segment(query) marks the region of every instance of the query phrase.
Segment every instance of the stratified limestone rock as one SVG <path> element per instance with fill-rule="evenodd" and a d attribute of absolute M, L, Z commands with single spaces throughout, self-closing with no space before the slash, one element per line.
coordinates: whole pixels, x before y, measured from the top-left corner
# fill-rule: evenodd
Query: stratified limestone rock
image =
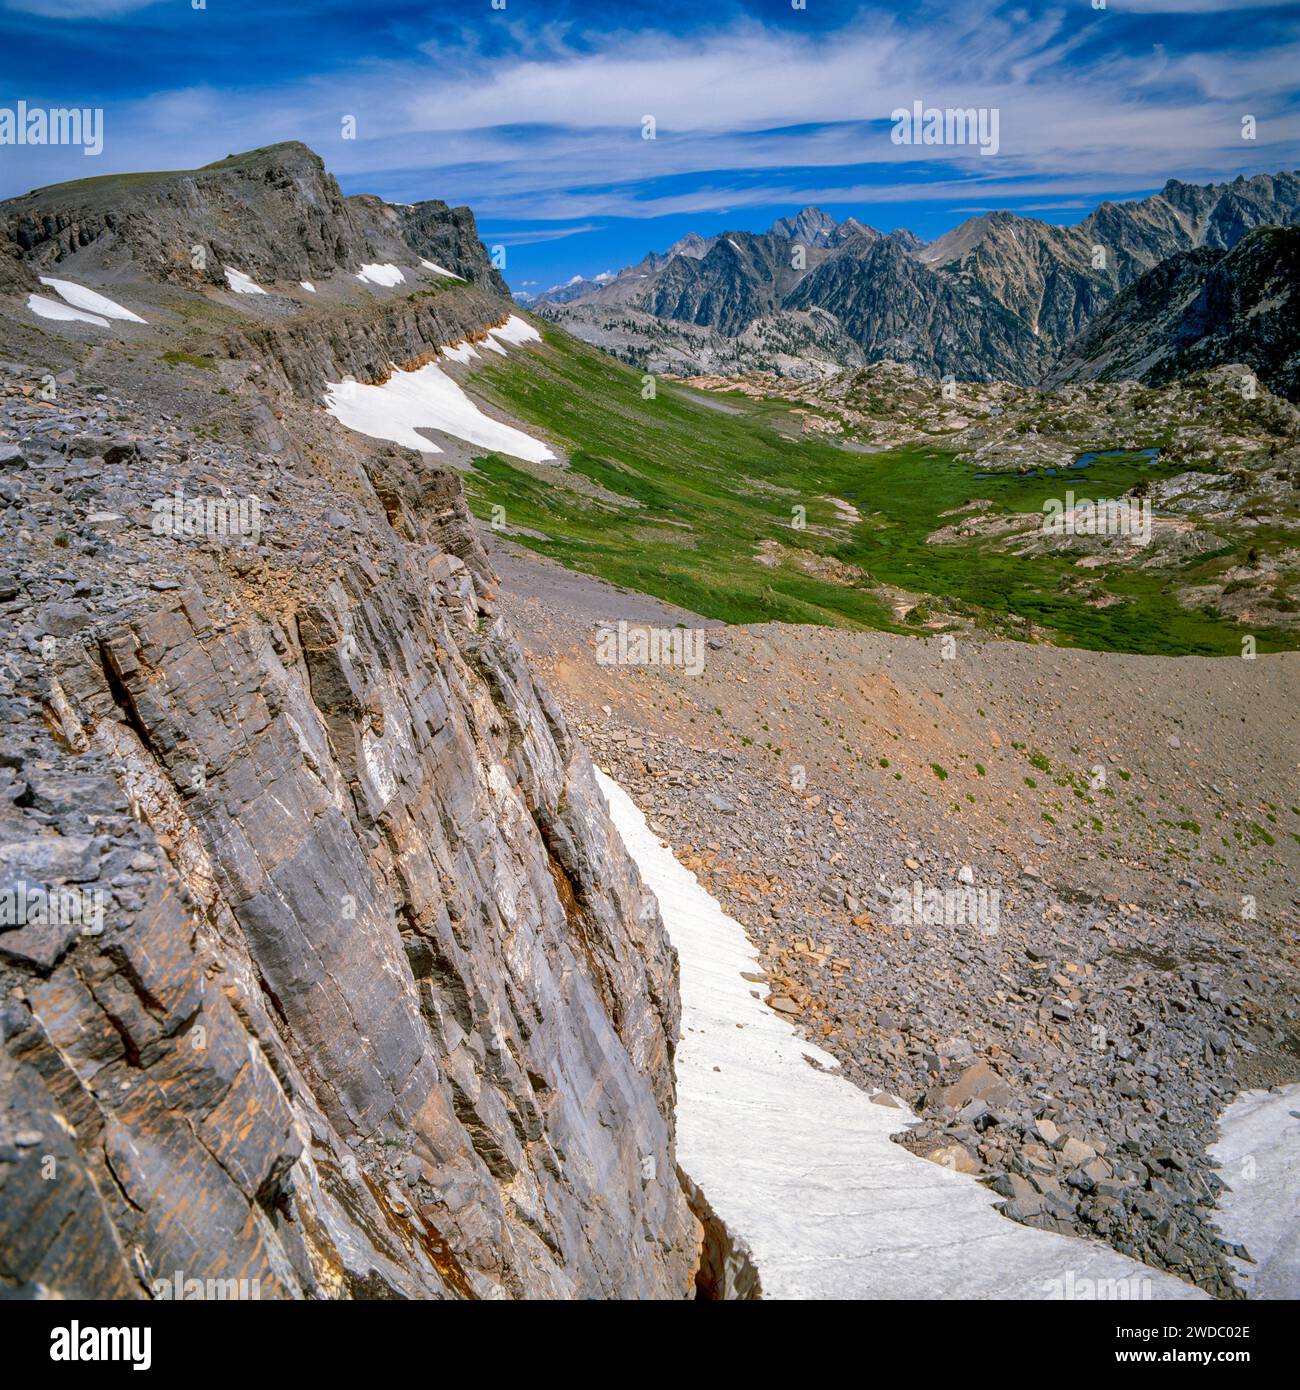
<path fill-rule="evenodd" d="M 683 1297 L 691 1292 L 699 1237 L 674 1171 L 672 1046 L 679 1026 L 676 962 L 656 911 L 610 824 L 592 770 L 487 598 L 487 571 L 453 476 L 421 468 L 399 451 L 377 451 L 368 466 L 392 528 L 384 545 L 350 556 L 292 612 L 234 611 L 194 582 L 154 594 L 157 607 L 64 643 L 45 691 L 46 723 L 6 724 L 0 837 L 6 874 L 58 876 L 104 904 L 102 931 L 70 933 L 42 960 L 0 945 L 5 1052 L 0 1071 L 0 1291 L 146 1297 L 158 1280 L 256 1281 L 261 1296 Z"/>
<path fill-rule="evenodd" d="M 162 315 L 144 316 L 157 351 L 97 361 L 103 385 L 83 390 L 72 370 L 48 393 L 0 376 L 0 518 L 20 555 L 0 586 L 0 1294 L 147 1296 L 196 1282 L 277 1297 L 683 1297 L 693 1292 L 700 1234 L 675 1173 L 673 1049 L 679 1026 L 677 968 L 656 909 L 611 826 L 588 759 L 493 611 L 491 573 L 454 473 L 340 427 L 320 409 L 322 387 L 347 375 L 375 381 L 505 321 L 515 311 L 465 209 L 347 197 L 306 147 L 286 143 L 177 173 L 89 181 L 36 191 L 0 206 L 0 284 L 31 290 L 50 272 L 170 290 L 213 334 L 170 354 Z M 365 263 L 404 265 L 402 287 L 359 290 L 354 273 Z M 154 521 L 184 496 L 222 523 L 159 528 Z M 268 295 L 228 302 L 227 265 L 263 283 Z M 52 893 L 86 914 L 42 913 Z M 230 505 L 258 524 L 228 526 Z"/>

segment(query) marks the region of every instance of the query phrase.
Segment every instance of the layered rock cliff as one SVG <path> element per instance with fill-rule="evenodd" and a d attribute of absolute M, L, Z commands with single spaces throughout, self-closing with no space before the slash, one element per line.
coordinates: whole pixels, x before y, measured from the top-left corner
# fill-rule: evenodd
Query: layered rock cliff
<path fill-rule="evenodd" d="M 690 1284 L 696 1244 L 672 1156 L 672 1050 L 677 1027 L 676 965 L 655 910 L 611 829 L 587 759 L 490 606 L 486 571 L 452 475 L 408 464 L 394 453 L 370 476 L 368 542 L 283 592 L 274 564 L 250 552 L 247 577 L 191 573 L 129 601 L 79 604 L 45 670 L 24 672 L 6 708 L 1 832 L 6 894 L 62 884 L 104 908 L 101 933 L 40 923 L 0 934 L 7 1062 L 0 1136 L 0 1280 L 11 1289 L 89 1295 L 140 1293 L 159 1277 L 258 1279 L 263 1295 L 680 1296 Z M 129 515 L 151 491 L 165 497 L 174 477 L 131 452 L 129 468 L 105 466 L 101 504 Z M 31 453 L 29 481 L 49 487 L 63 460 Z M 95 557 L 129 574 L 128 547 L 112 544 Z M 58 627 L 59 599 L 32 613 L 34 628 Z M 37 565 L 23 596 L 61 590 Z M 155 538 L 137 563 L 167 565 Z"/>

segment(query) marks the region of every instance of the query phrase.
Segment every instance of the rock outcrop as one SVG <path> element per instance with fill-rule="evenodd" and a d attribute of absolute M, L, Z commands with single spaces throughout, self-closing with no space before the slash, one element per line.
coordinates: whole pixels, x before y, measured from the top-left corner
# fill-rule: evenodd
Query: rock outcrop
<path fill-rule="evenodd" d="M 232 358 L 255 359 L 267 374 L 267 383 L 316 401 L 326 384 L 350 376 L 365 382 L 385 381 L 394 365 L 409 368 L 430 359 L 442 346 L 483 337 L 486 328 L 504 323 L 512 311 L 510 304 L 474 285 L 441 287 L 435 292 L 383 298 L 343 315 L 320 314 L 244 324 L 222 338 L 223 353 Z"/>
<path fill-rule="evenodd" d="M 481 284 L 503 296 L 509 296 L 509 288 L 480 241 L 474 216 L 469 207 L 452 208 L 442 200 L 427 200 L 398 209 L 404 241 L 420 255 L 476 284 Z"/>
<path fill-rule="evenodd" d="M 506 630 L 482 610 L 472 568 L 432 545 L 378 573 L 359 562 L 308 604 L 276 621 L 236 613 L 194 585 L 147 613 L 107 626 L 57 663 L 44 698 L 52 731 L 5 742 L 5 883 L 60 880 L 105 901 L 102 935 L 31 925 L 0 939 L 21 1002 L 8 1002 L 0 1280 L 12 1290 L 100 1296 L 142 1291 L 158 1278 L 257 1279 L 263 1296 L 675 1296 L 689 1287 L 695 1241 L 672 1159 L 672 1049 L 677 1023 L 675 958 L 611 828 L 589 766 Z"/>

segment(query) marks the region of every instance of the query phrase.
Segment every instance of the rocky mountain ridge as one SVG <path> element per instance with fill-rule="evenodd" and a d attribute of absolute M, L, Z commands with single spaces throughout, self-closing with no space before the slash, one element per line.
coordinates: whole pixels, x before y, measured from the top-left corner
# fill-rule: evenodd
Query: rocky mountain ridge
<path fill-rule="evenodd" d="M 640 348 L 643 365 L 663 369 L 661 346 L 652 332 L 630 330 L 625 316 L 632 310 L 671 324 L 688 323 L 734 339 L 756 322 L 789 310 L 823 309 L 837 318 L 839 331 L 859 346 L 867 361 L 895 358 L 929 375 L 1033 384 L 1043 378 L 1058 355 L 1121 290 L 1170 255 L 1203 246 L 1227 251 L 1256 226 L 1293 224 L 1300 220 L 1300 175 L 1285 172 L 1201 187 L 1170 180 L 1158 195 L 1130 203 L 1104 203 L 1075 226 L 1059 226 L 1004 211 L 975 216 L 927 246 L 905 230 L 885 236 L 851 218 L 839 225 L 818 209 L 808 207 L 762 234 L 731 232 L 691 247 L 690 253 L 649 257 L 605 283 L 560 303 L 540 297 L 537 310 L 598 345 L 617 329 L 625 331 L 625 354 Z M 733 370 L 773 370 L 773 360 L 751 351 Z M 820 368 L 806 363 L 790 374 L 815 376 Z M 826 335 L 820 356 L 833 355 L 833 334 Z"/>
<path fill-rule="evenodd" d="M 38 274 L 52 272 L 77 253 L 96 253 L 107 269 L 135 266 L 155 280 L 192 287 L 224 284 L 224 266 L 233 264 L 256 280 L 309 281 L 415 252 L 500 295 L 509 292 L 477 237 L 472 212 L 434 200 L 399 208 L 367 195 L 345 197 L 319 157 L 300 142 L 287 142 L 229 157 L 197 170 L 107 176 L 51 186 L 0 203 L 0 290 L 35 289 Z"/>

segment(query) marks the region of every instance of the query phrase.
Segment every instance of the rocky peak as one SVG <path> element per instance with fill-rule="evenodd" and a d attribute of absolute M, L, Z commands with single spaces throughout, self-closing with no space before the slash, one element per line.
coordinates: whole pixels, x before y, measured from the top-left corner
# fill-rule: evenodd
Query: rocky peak
<path fill-rule="evenodd" d="M 469 282 L 482 285 L 504 296 L 510 295 L 508 286 L 480 240 L 473 211 L 466 206 L 452 208 L 442 200 L 426 200 L 398 209 L 403 237 L 407 245 L 419 255 L 461 276 Z"/>
<path fill-rule="evenodd" d="M 1300 400 L 1300 310 L 1292 289 L 1300 276 L 1300 227 L 1261 227 L 1247 234 L 1230 252 L 1204 245 L 1165 259 L 1120 292 L 1084 334 L 1068 346 L 1048 377 L 1049 384 L 1130 378 L 1158 385 L 1197 371 L 1240 364 L 1239 377 L 1254 373 L 1273 393 Z"/>
<path fill-rule="evenodd" d="M 1300 176 L 1285 171 L 1203 186 L 1169 180 L 1160 194 L 1133 202 L 1104 202 L 1075 225 L 1058 225 L 998 209 L 969 218 L 927 246 L 906 230 L 885 236 L 851 218 L 839 225 L 814 206 L 775 222 L 768 234 L 731 233 L 713 240 L 705 256 L 647 257 L 637 269 L 635 307 L 662 320 L 692 323 L 736 339 L 761 317 L 817 309 L 833 314 L 854 305 L 837 338 L 872 357 L 886 345 L 923 371 L 957 352 L 965 361 L 957 370 L 968 377 L 1031 383 L 1061 349 L 1087 327 L 1120 290 L 1166 258 L 1198 246 L 1231 249 L 1256 227 L 1300 222 Z M 581 297 L 595 309 L 629 303 L 624 287 L 605 287 Z M 808 248 L 806 269 L 791 275 L 786 248 L 793 238 Z M 953 282 L 948 290 L 912 273 L 906 256 Z M 955 319 L 935 319 L 935 306 L 952 301 Z M 865 317 L 866 304 L 889 319 L 890 327 Z M 652 328 L 643 335 L 650 351 L 658 340 Z M 854 283 L 865 276 L 881 277 L 876 286 Z M 574 332 L 585 335 L 584 320 L 573 318 Z"/>
<path fill-rule="evenodd" d="M 233 264 L 250 275 L 296 281 L 358 266 L 372 251 L 365 226 L 352 216 L 335 180 L 315 153 L 296 141 L 237 154 L 195 170 L 106 176 L 52 186 L 0 203 L 0 230 L 30 264 L 45 272 L 73 257 L 119 272 L 133 266 L 153 278 L 183 283 L 222 282 L 223 264 Z"/>
<path fill-rule="evenodd" d="M 832 244 L 838 225 L 831 216 L 815 206 L 807 206 L 792 217 L 784 217 L 777 220 L 768 231 L 771 235 L 811 245 L 826 247 Z"/>
<path fill-rule="evenodd" d="M 828 243 L 833 247 L 842 245 L 852 240 L 874 240 L 882 236 L 878 230 L 851 216 L 837 226 Z"/>
<path fill-rule="evenodd" d="M 703 258 L 713 246 L 716 238 L 705 238 L 691 231 L 678 240 L 668 249 L 666 256 L 670 258 L 675 255 L 681 255 L 697 259 Z"/>

